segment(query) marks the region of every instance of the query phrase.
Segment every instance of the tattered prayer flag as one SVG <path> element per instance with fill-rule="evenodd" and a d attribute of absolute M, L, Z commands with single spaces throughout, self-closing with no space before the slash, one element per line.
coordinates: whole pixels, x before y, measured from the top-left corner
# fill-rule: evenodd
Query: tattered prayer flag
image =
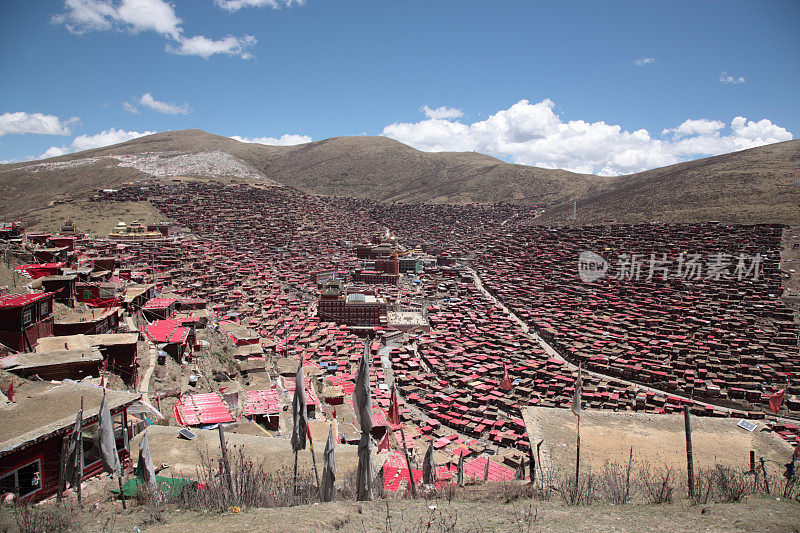
<path fill-rule="evenodd" d="M 428 484 L 433 484 L 435 481 L 435 468 L 434 455 L 433 440 L 431 440 L 428 448 L 425 455 L 423 463 L 423 483 Z"/>
<path fill-rule="evenodd" d="M 502 380 L 499 385 L 499 388 L 503 390 L 509 391 L 513 389 L 513 386 L 511 382 L 509 377 L 507 368 L 504 363 L 504 376 Z"/>
<path fill-rule="evenodd" d="M 335 440 L 333 436 L 333 427 L 331 426 L 329 430 L 329 434 L 323 456 L 323 474 L 320 489 L 321 501 L 326 502 L 335 501 L 337 491 L 335 482 L 336 476 L 335 451 Z"/>
<path fill-rule="evenodd" d="M 103 397 L 100 408 L 98 432 L 99 439 L 101 460 L 104 471 L 116 475 L 121 475 L 121 471 L 119 458 L 116 446 L 116 442 L 114 433 L 113 420 L 111 415 L 105 388 L 103 391 Z"/>
<path fill-rule="evenodd" d="M 79 410 L 76 419 L 72 432 L 69 437 L 66 454 L 66 459 L 65 478 L 68 483 L 74 487 L 78 485 L 82 477 L 82 463 L 80 455 L 80 440 L 82 437 L 82 421 L 83 415 L 82 410 Z"/>
<path fill-rule="evenodd" d="M 783 389 L 773 394 L 769 398 L 769 407 L 773 412 L 778 413 L 783 403 L 785 394 L 785 389 Z"/>
<path fill-rule="evenodd" d="M 306 448 L 306 440 L 309 433 L 307 414 L 307 405 L 305 395 L 305 384 L 304 373 L 301 360 L 295 379 L 295 387 L 292 404 L 293 424 L 291 439 L 292 447 L 295 452 Z"/>
<path fill-rule="evenodd" d="M 393 383 L 391 392 L 390 403 L 388 417 L 390 423 L 396 425 L 400 423 L 399 406 L 395 386 Z"/>
<path fill-rule="evenodd" d="M 145 484 L 153 484 L 156 480 L 154 467 L 149 442 L 148 431 L 146 430 L 139 445 L 139 455 L 137 468 L 137 472 L 142 478 Z"/>

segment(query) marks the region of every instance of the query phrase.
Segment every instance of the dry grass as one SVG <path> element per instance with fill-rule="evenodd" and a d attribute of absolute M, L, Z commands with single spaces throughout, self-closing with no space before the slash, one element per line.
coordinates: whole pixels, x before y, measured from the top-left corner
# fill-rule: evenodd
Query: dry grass
<path fill-rule="evenodd" d="M 48 533 L 72 530 L 79 526 L 78 511 L 67 502 L 46 506 L 35 506 L 24 503 L 15 503 L 13 507 L 14 517 L 18 528 L 21 533 Z"/>
<path fill-rule="evenodd" d="M 71 219 L 75 224 L 78 231 L 98 235 L 105 235 L 112 231 L 119 221 L 131 222 L 136 219 L 144 224 L 166 221 L 170 220 L 163 215 L 149 202 L 100 202 L 74 201 L 28 212 L 22 220 L 29 231 L 53 233 L 59 231 L 65 219 Z"/>

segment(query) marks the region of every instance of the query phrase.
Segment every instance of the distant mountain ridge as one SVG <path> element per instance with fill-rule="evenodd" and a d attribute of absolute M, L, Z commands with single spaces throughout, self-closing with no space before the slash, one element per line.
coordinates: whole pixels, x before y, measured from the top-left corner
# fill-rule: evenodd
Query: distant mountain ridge
<path fill-rule="evenodd" d="M 717 219 L 726 221 L 799 223 L 800 187 L 793 185 L 793 161 L 800 159 L 800 141 L 790 141 L 629 175 L 610 178 L 506 163 L 486 155 L 469 152 L 426 153 L 385 137 L 336 137 L 301 145 L 282 147 L 242 142 L 196 129 L 164 132 L 105 147 L 34 162 L 0 165 L 0 217 L 17 215 L 63 196 L 78 197 L 100 187 L 112 187 L 143 176 L 142 168 L 152 175 L 229 175 L 235 178 L 269 180 L 316 194 L 350 196 L 384 202 L 427 203 L 509 202 L 547 206 L 541 221 L 548 223 L 595 223 L 609 220 L 638 222 Z M 578 203 L 576 222 L 568 222 L 574 200 Z"/>

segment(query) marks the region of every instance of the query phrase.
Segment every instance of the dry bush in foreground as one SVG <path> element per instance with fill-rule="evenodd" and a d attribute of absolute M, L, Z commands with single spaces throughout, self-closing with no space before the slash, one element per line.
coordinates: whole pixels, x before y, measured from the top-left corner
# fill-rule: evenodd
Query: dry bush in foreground
<path fill-rule="evenodd" d="M 639 482 L 644 495 L 648 502 L 657 504 L 666 503 L 672 503 L 675 487 L 676 477 L 676 473 L 671 467 L 665 466 L 661 468 L 650 469 L 650 465 L 646 464 L 640 468 L 639 475 Z"/>
<path fill-rule="evenodd" d="M 574 475 L 569 474 L 564 477 L 561 484 L 557 489 L 560 494 L 563 501 L 569 505 L 586 505 L 592 503 L 596 498 L 597 481 L 595 476 L 589 468 L 587 471 L 581 474 L 576 482 Z"/>
<path fill-rule="evenodd" d="M 602 499 L 615 504 L 625 504 L 630 502 L 635 492 L 631 477 L 634 462 L 632 451 L 627 465 L 623 466 L 616 463 L 606 463 L 600 476 L 598 492 L 600 492 Z"/>
<path fill-rule="evenodd" d="M 39 507 L 23 502 L 16 502 L 14 505 L 14 516 L 18 527 L 21 533 L 56 532 L 64 531 L 75 529 L 79 526 L 78 516 L 74 508 L 65 503 Z"/>
<path fill-rule="evenodd" d="M 175 500 L 175 503 L 195 510 L 208 509 L 225 509 L 235 506 L 270 508 L 312 503 L 318 500 L 318 494 L 313 472 L 299 472 L 295 491 L 292 471 L 287 469 L 272 473 L 265 472 L 264 465 L 251 461 L 241 450 L 231 458 L 230 471 L 230 480 L 221 461 L 215 461 L 203 454 L 197 472 L 197 484 L 186 485 Z"/>

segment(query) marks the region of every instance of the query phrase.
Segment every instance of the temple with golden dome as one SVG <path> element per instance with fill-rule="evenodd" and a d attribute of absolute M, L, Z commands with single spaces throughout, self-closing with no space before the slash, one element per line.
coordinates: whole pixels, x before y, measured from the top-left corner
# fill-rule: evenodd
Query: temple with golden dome
<path fill-rule="evenodd" d="M 164 235 L 158 231 L 148 231 L 147 228 L 137 221 L 133 221 L 128 226 L 124 221 L 120 221 L 115 228 L 116 229 L 109 234 L 109 238 L 113 240 L 152 240 L 163 239 Z"/>

